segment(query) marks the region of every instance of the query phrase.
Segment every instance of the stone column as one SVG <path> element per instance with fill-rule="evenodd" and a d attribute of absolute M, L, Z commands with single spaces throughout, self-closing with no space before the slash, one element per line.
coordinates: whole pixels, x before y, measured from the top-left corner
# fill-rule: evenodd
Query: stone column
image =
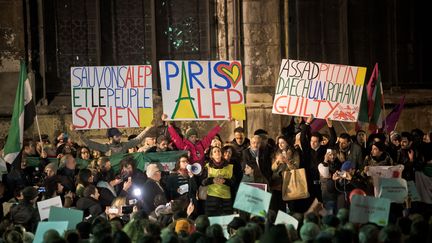
<path fill-rule="evenodd" d="M 243 55 L 244 78 L 246 86 L 247 118 L 247 129 L 250 137 L 256 129 L 263 128 L 268 131 L 270 136 L 274 137 L 279 134 L 281 121 L 282 117 L 278 115 L 273 115 L 271 111 L 275 86 L 277 80 L 281 59 L 280 0 L 268 0 L 264 1 L 258 0 L 242 0 L 242 7 Z"/>

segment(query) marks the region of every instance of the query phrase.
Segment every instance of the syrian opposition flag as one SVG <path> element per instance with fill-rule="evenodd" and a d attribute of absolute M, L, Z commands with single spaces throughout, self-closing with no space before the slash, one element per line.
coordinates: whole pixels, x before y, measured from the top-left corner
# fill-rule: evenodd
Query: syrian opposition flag
<path fill-rule="evenodd" d="M 369 127 L 369 131 L 372 133 L 376 132 L 376 131 L 382 123 L 382 116 L 384 104 L 383 97 L 383 92 L 380 73 L 378 69 L 378 63 L 376 63 L 371 76 L 369 82 L 367 86 L 368 100 L 368 105 Z"/>
<path fill-rule="evenodd" d="M 33 100 L 31 87 L 29 80 L 27 76 L 27 69 L 25 63 L 21 62 L 19 78 L 13 111 L 11 123 L 6 143 L 4 147 L 4 160 L 11 164 L 17 159 L 21 151 L 23 144 L 23 135 L 25 130 L 32 125 L 33 122 L 36 115 L 35 105 Z"/>

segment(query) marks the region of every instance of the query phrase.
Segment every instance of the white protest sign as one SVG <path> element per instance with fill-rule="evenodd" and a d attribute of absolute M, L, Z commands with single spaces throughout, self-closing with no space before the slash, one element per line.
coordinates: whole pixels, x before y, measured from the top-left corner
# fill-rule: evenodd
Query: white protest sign
<path fill-rule="evenodd" d="M 193 60 L 173 61 L 165 60 L 159 62 L 159 66 L 161 81 L 163 108 L 163 113 L 168 115 L 168 120 L 227 120 L 231 118 L 238 120 L 245 120 L 245 101 L 243 89 L 242 68 L 240 61 L 197 61 Z"/>
<path fill-rule="evenodd" d="M 228 225 L 235 217 L 239 217 L 239 215 L 237 214 L 234 214 L 230 215 L 220 216 L 208 217 L 210 224 L 210 225 L 217 224 L 221 225 L 223 229 L 224 235 L 227 239 L 229 239 L 229 235 L 227 229 Z"/>
<path fill-rule="evenodd" d="M 46 219 L 49 217 L 50 209 L 51 206 L 58 207 L 62 207 L 62 202 L 60 196 L 59 196 L 45 200 L 37 202 L 38 209 L 41 221 L 42 220 Z"/>
<path fill-rule="evenodd" d="M 408 194 L 411 198 L 411 201 L 421 201 L 421 200 L 420 196 L 418 192 L 414 181 L 407 181 L 408 193 Z"/>
<path fill-rule="evenodd" d="M 256 215 L 260 216 L 265 217 L 268 211 L 272 194 L 252 186 L 248 185 L 244 183 L 241 183 L 237 192 L 235 201 L 233 207 L 240 210 Z"/>
<path fill-rule="evenodd" d="M 350 210 L 349 220 L 353 223 L 365 223 L 370 222 L 378 224 L 376 225 L 384 226 L 388 224 L 391 200 L 384 198 L 378 198 L 367 196 L 353 195 Z"/>
<path fill-rule="evenodd" d="M 334 64 L 330 64 L 306 61 L 283 59 L 281 65 L 273 103 L 272 113 L 284 115 L 308 117 L 312 114 L 316 118 L 336 120 L 340 121 L 351 122 L 357 121 L 358 117 L 366 72 L 366 68 L 362 67 Z"/>
<path fill-rule="evenodd" d="M 285 224 L 289 225 L 289 224 L 293 225 L 293 226 L 297 231 L 298 225 L 298 220 L 290 215 L 284 212 L 279 210 L 275 221 L 275 225 L 280 224 Z"/>
<path fill-rule="evenodd" d="M 378 187 L 379 192 L 378 194 L 380 198 L 385 198 L 389 199 L 393 202 L 398 203 L 404 203 L 408 193 L 407 183 L 405 179 L 399 178 L 380 178 L 379 181 L 379 189 Z"/>
<path fill-rule="evenodd" d="M 136 127 L 144 127 L 150 125 L 153 119 L 152 78 L 152 69 L 151 65 L 137 65 L 129 66 L 125 65 L 123 66 L 99 66 L 71 67 L 71 91 L 72 117 L 73 123 L 76 129 L 101 129 L 115 127 L 119 128 Z"/>
<path fill-rule="evenodd" d="M 395 166 L 369 166 L 368 169 L 367 175 L 370 176 L 374 177 L 387 178 L 401 178 L 402 174 L 403 169 L 404 171 L 404 166 L 402 165 L 397 165 Z"/>
<path fill-rule="evenodd" d="M 374 193 L 375 197 L 379 197 L 379 178 L 401 178 L 404 167 L 403 165 L 398 165 L 394 166 L 368 166 L 368 170 L 367 175 L 372 177 L 372 179 L 374 187 Z"/>

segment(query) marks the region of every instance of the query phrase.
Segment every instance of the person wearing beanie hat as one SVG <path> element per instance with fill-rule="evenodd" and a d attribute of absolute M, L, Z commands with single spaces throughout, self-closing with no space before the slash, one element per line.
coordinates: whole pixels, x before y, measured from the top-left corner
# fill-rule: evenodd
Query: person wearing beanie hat
<path fill-rule="evenodd" d="M 185 135 L 188 140 L 191 136 L 195 136 L 196 139 L 198 135 L 198 134 L 197 130 L 194 128 L 189 128 L 188 130 L 187 128 Z"/>
<path fill-rule="evenodd" d="M 108 138 L 112 138 L 116 136 L 119 137 L 123 134 L 118 130 L 120 129 L 114 128 L 109 128 L 107 131 L 106 137 L 107 136 Z"/>
<path fill-rule="evenodd" d="M 190 231 L 190 224 L 188 220 L 184 219 L 180 219 L 176 221 L 175 228 L 175 232 L 178 234 L 180 234 L 182 231 L 189 235 Z"/>
<path fill-rule="evenodd" d="M 332 178 L 335 182 L 334 186 L 338 193 L 337 206 L 338 209 L 345 207 L 349 207 L 349 196 L 351 191 L 358 188 L 364 190 L 368 187 L 367 184 L 367 178 L 365 178 L 359 170 L 355 170 L 354 166 L 352 161 L 346 161 L 342 164 L 340 172 L 338 169 L 333 175 Z"/>
<path fill-rule="evenodd" d="M 173 142 L 177 149 L 189 151 L 190 155 L 190 164 L 199 163 L 204 166 L 205 155 L 205 151 L 210 147 L 212 139 L 219 133 L 226 121 L 222 122 L 209 131 L 207 135 L 201 139 L 198 139 L 197 134 L 197 129 L 189 128 L 186 133 L 184 138 L 181 137 L 167 119 L 169 117 L 165 114 L 162 115 L 162 120 L 168 123 L 168 131 L 170 135 Z"/>
<path fill-rule="evenodd" d="M 386 148 L 384 143 L 382 142 L 376 142 L 372 144 L 370 155 L 365 158 L 365 172 L 369 171 L 368 170 L 368 166 L 389 166 L 393 165 L 393 161 L 390 155 L 386 152 Z"/>
<path fill-rule="evenodd" d="M 346 172 L 353 168 L 353 163 L 350 161 L 346 161 L 342 164 L 341 169 L 341 171 L 345 171 Z"/>
<path fill-rule="evenodd" d="M 134 138 L 126 142 L 122 142 L 121 139 L 122 133 L 116 128 L 109 128 L 107 131 L 107 138 L 109 139 L 109 143 L 99 143 L 91 140 L 84 136 L 82 132 L 77 132 L 79 137 L 86 146 L 90 149 L 99 151 L 105 153 L 105 155 L 110 156 L 117 154 L 128 153 L 128 150 L 137 146 L 146 137 L 147 137 L 151 130 L 155 126 L 151 126 L 147 127 L 138 135 Z M 75 126 L 71 123 L 70 128 L 70 132 L 75 132 Z"/>
<path fill-rule="evenodd" d="M 34 232 L 39 221 L 39 214 L 37 209 L 34 205 L 38 198 L 38 192 L 36 188 L 30 186 L 25 188 L 21 191 L 22 199 L 17 206 L 12 206 L 10 213 L 10 218 L 13 224 L 18 224 L 24 226 L 27 231 Z"/>

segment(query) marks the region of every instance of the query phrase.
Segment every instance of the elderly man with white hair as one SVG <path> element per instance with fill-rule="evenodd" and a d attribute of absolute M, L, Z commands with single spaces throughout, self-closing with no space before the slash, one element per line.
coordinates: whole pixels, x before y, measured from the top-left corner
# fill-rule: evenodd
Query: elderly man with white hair
<path fill-rule="evenodd" d="M 149 164 L 146 169 L 146 174 L 148 178 L 144 185 L 142 193 L 143 197 L 143 210 L 149 215 L 159 204 L 168 202 L 167 201 L 164 187 L 161 183 L 161 172 L 159 166 L 156 164 Z"/>

